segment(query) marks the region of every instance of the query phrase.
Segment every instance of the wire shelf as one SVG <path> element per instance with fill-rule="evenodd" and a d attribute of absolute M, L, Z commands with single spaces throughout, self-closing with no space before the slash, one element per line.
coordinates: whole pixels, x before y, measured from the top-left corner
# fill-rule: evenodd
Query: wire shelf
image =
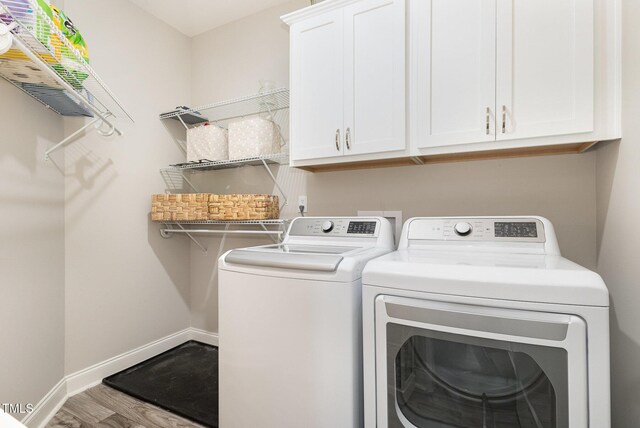
<path fill-rule="evenodd" d="M 80 116 L 123 117 L 133 122 L 133 118 L 83 57 L 79 50 L 74 47 L 57 27 L 48 13 L 34 0 L 0 0 L 0 24 L 16 25 L 11 32 L 12 42 L 11 48 L 0 56 L 0 76 L 57 113 L 70 116 Z"/>
<path fill-rule="evenodd" d="M 224 122 L 243 117 L 267 113 L 272 115 L 277 111 L 289 108 L 289 88 L 281 88 L 221 102 L 214 103 L 190 109 L 181 109 L 166 113 L 160 115 L 160 119 L 166 119 L 177 118 L 180 116 L 193 114 L 205 117 L 210 122 Z"/>
<path fill-rule="evenodd" d="M 210 161 L 192 162 L 172 165 L 168 168 L 163 169 L 162 171 L 169 170 L 174 170 L 185 171 L 192 170 L 205 171 L 226 169 L 235 168 L 246 166 L 263 166 L 263 161 L 269 164 L 288 164 L 288 160 L 289 158 L 287 153 L 281 153 L 277 154 L 234 160 L 220 161 Z"/>

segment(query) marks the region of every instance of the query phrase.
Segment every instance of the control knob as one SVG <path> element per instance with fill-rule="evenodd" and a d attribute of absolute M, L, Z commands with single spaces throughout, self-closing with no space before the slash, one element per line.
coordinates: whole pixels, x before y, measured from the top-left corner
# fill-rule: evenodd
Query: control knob
<path fill-rule="evenodd" d="M 472 225 L 466 222 L 460 222 L 456 224 L 455 223 L 454 229 L 455 233 L 460 236 L 466 236 L 470 235 L 472 231 Z"/>
<path fill-rule="evenodd" d="M 328 233 L 332 231 L 334 227 L 334 223 L 331 221 L 326 221 L 322 224 L 321 228 L 324 233 Z"/>

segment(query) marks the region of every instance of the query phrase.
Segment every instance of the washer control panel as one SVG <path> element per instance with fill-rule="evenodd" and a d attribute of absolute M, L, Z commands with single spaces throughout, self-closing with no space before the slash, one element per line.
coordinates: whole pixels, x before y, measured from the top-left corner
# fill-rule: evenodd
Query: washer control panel
<path fill-rule="evenodd" d="M 542 243 L 546 242 L 543 222 L 535 218 L 448 218 L 442 219 L 420 218 L 410 222 L 408 234 L 408 240 L 470 241 L 499 242 L 509 242 Z"/>
<path fill-rule="evenodd" d="M 379 220 L 366 218 L 297 218 L 290 226 L 289 235 L 300 236 L 317 236 L 350 237 L 377 237 L 378 235 L 380 224 Z"/>

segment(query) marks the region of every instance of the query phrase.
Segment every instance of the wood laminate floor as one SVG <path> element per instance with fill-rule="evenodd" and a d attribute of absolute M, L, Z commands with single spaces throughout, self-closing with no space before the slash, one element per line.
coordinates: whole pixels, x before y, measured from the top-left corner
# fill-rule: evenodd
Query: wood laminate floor
<path fill-rule="evenodd" d="M 101 384 L 75 396 L 69 398 L 58 412 L 46 426 L 46 428 L 203 428 L 202 426 L 147 403 L 141 401 Z"/>

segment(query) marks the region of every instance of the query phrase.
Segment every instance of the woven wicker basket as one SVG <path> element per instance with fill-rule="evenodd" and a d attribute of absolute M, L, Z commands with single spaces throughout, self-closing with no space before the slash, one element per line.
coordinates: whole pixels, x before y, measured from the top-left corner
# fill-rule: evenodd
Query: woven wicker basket
<path fill-rule="evenodd" d="M 210 195 L 209 210 L 209 220 L 216 220 L 232 221 L 237 220 L 266 220 L 279 218 L 279 200 L 277 196 L 265 194 L 242 194 L 220 195 L 214 194 Z"/>
<path fill-rule="evenodd" d="M 157 194 L 152 196 L 152 221 L 204 221 L 209 220 L 209 194 Z"/>
<path fill-rule="evenodd" d="M 220 221 L 262 220 L 279 219 L 279 200 L 277 196 L 265 194 L 234 194 L 228 195 L 206 194 L 157 194 L 152 196 L 152 221 L 162 222 L 171 221 L 205 221 L 209 220 Z"/>

